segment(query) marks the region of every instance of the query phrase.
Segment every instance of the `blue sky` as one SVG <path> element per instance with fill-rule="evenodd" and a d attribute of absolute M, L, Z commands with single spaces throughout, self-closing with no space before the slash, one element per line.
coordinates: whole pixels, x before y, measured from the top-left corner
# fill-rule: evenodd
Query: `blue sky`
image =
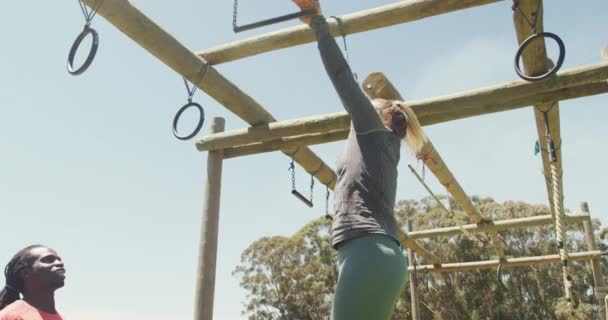
<path fill-rule="evenodd" d="M 65 70 L 67 53 L 84 22 L 76 1 L 11 1 L 0 12 L 3 47 L 0 63 L 0 150 L 0 211 L 4 236 L 0 244 L 0 262 L 6 263 L 17 249 L 32 243 L 43 243 L 56 249 L 64 257 L 68 271 L 67 287 L 58 292 L 58 307 L 71 319 L 190 319 L 192 314 L 195 271 L 201 215 L 206 154 L 197 152 L 193 142 L 180 142 L 171 135 L 171 118 L 188 97 L 181 78 L 99 16 L 92 22 L 100 35 L 100 48 L 91 68 L 83 76 L 71 77 Z M 509 0 L 499 3 L 347 37 L 352 67 L 362 78 L 375 71 L 383 71 L 407 99 L 422 99 L 516 79 L 511 63 L 517 48 Z M 312 219 L 324 214 L 324 203 L 318 200 L 314 209 L 308 209 L 290 195 L 289 159 L 280 152 L 227 160 L 224 165 L 215 310 L 215 319 L 239 319 L 244 293 L 231 273 L 245 248 L 261 236 L 290 234 Z M 532 108 L 513 111 L 426 127 L 427 133 L 467 193 L 490 196 L 499 201 L 514 200 L 547 204 L 540 159 L 533 154 L 536 132 Z M 289 119 L 343 110 L 323 70 L 315 45 L 309 44 L 217 66 L 219 71 L 258 101 L 278 119 Z M 577 212 L 580 201 L 588 201 L 593 215 L 608 222 L 608 209 L 603 188 L 608 175 L 601 165 L 607 162 L 607 95 L 561 102 L 565 207 Z M 193 51 L 200 50 L 299 23 L 295 21 L 236 35 L 231 31 L 232 1 L 138 1 L 135 5 Z M 585 2 L 545 1 L 545 30 L 559 34 L 568 47 L 564 69 L 601 62 L 600 50 L 608 44 L 605 21 L 608 2 L 594 0 Z M 242 1 L 241 21 L 245 22 L 295 10 L 289 1 L 267 0 L 264 12 L 255 6 L 262 2 Z M 245 127 L 245 123 L 199 90 L 194 99 L 204 106 L 208 118 L 202 132 L 207 134 L 211 117 L 225 117 L 227 130 Z M 406 155 L 402 161 L 397 199 L 419 199 L 427 194 L 405 167 L 416 160 Z M 327 1 L 323 4 L 326 15 L 341 15 L 394 2 L 391 0 Z M 312 147 L 328 164 L 334 164 L 341 142 Z M 307 188 L 310 179 L 302 169 L 297 170 L 298 188 Z M 426 180 L 437 193 L 445 193 L 431 175 Z M 317 184 L 315 199 L 324 199 L 325 189 Z"/>

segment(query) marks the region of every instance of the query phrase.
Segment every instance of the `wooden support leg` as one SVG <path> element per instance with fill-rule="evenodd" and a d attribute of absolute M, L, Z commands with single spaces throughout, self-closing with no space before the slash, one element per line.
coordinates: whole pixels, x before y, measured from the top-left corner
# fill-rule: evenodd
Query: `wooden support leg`
<path fill-rule="evenodd" d="M 601 320 L 606 320 L 606 305 L 604 304 L 604 300 L 606 296 L 607 287 L 604 281 L 603 276 L 601 269 L 600 262 L 597 258 L 593 260 L 590 260 L 590 263 L 594 280 L 595 293 L 598 303 L 599 308 L 598 312 Z M 597 250 L 591 219 L 590 218 L 583 222 L 586 239 L 588 250 Z M 584 213 L 589 214 L 589 207 L 587 202 L 581 202 L 581 211 Z"/>
<path fill-rule="evenodd" d="M 418 291 L 416 275 L 415 273 L 410 271 L 409 274 L 410 289 L 411 295 L 411 302 L 412 320 L 420 320 L 420 310 L 418 296 Z M 414 267 L 415 261 L 415 254 L 412 250 L 408 248 L 407 250 L 408 256 L 408 264 L 410 267 Z M 411 222 L 408 222 L 408 232 L 412 230 Z"/>
<path fill-rule="evenodd" d="M 206 184 L 204 197 L 205 201 L 203 209 L 203 217 L 200 240 L 195 298 L 195 303 L 194 320 L 213 320 L 213 315 L 214 295 L 218 237 L 219 214 L 222 166 L 223 162 L 223 150 L 215 150 L 208 153 Z M 215 133 L 223 131 L 225 122 L 223 118 L 214 118 L 212 121 L 211 133 Z"/>

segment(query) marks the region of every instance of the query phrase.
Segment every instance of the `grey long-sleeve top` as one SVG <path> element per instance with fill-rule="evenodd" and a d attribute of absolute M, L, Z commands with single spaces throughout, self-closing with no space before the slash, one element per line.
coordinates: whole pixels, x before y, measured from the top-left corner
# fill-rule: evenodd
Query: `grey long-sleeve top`
<path fill-rule="evenodd" d="M 320 16 L 313 19 L 311 26 L 315 31 L 319 50 L 327 73 L 352 121 L 352 125 L 344 148 L 336 163 L 335 209 L 336 213 L 332 226 L 332 244 L 335 248 L 342 242 L 369 234 L 386 234 L 399 241 L 399 231 L 394 215 L 397 179 L 397 166 L 400 156 L 400 138 L 384 125 L 372 104 L 356 81 L 349 66 L 331 33 L 324 17 Z"/>

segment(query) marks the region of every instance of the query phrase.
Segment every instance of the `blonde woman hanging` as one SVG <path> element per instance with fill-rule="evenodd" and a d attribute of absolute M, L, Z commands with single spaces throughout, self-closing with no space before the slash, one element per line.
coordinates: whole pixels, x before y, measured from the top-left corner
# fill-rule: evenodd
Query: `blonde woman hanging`
<path fill-rule="evenodd" d="M 397 167 L 400 157 L 401 140 L 405 142 L 415 154 L 422 147 L 425 137 L 413 112 L 401 101 L 377 100 L 370 101 L 359 86 L 331 33 L 317 0 L 291 0 L 303 10 L 312 9 L 317 13 L 300 19 L 315 31 L 319 51 L 327 73 L 352 121 L 352 125 L 345 147 L 336 164 L 337 180 L 335 190 L 335 216 L 332 226 L 332 245 L 338 252 L 339 274 L 332 309 L 331 320 L 388 320 L 406 283 L 407 275 L 407 261 L 399 241 L 399 230 L 394 215 L 397 181 Z"/>

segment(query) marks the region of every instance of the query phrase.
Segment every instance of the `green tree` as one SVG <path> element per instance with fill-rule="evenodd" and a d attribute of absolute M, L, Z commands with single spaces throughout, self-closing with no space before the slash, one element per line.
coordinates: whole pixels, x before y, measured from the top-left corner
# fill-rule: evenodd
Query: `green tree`
<path fill-rule="evenodd" d="M 422 266 L 428 263 L 422 258 L 417 258 L 415 276 L 420 295 L 422 319 L 439 319 L 446 320 L 475 319 L 528 320 L 597 319 L 597 311 L 593 308 L 594 298 L 592 292 L 593 278 L 586 263 L 571 263 L 571 273 L 574 278 L 574 291 L 581 305 L 574 311 L 562 300 L 563 290 L 561 267 L 557 265 L 504 269 L 498 275 L 496 270 L 485 270 L 455 273 L 427 273 Z M 329 224 L 323 217 L 308 224 L 291 237 L 267 237 L 259 239 L 243 252 L 241 263 L 233 273 L 241 279 L 241 285 L 249 292 L 244 312 L 250 320 L 257 319 L 328 319 L 337 273 L 335 253 L 330 244 Z M 449 203 L 453 213 L 451 217 L 429 197 L 418 201 L 400 201 L 396 208 L 396 215 L 401 224 L 410 223 L 414 230 L 430 229 L 465 224 L 469 221 L 465 213 L 453 203 Z M 422 245 L 447 262 L 463 262 L 496 259 L 495 250 L 488 236 L 484 234 L 476 234 L 420 241 Z M 546 226 L 502 231 L 500 235 L 507 257 L 537 256 L 557 253 L 553 226 Z M 483 214 L 499 220 L 549 214 L 549 209 L 545 206 L 514 202 L 496 203 L 493 199 L 473 197 L 473 202 Z M 393 320 L 411 318 L 409 290 L 405 290 L 396 306 Z M 569 251 L 586 251 L 583 233 L 572 230 L 567 233 L 567 247 Z M 599 229 L 599 223 L 595 221 L 595 230 Z M 582 230 L 582 226 L 577 226 L 576 230 Z"/>
<path fill-rule="evenodd" d="M 331 303 L 335 284 L 337 280 L 337 270 L 335 265 L 336 255 L 330 243 L 329 226 L 325 218 L 320 218 L 308 224 L 291 237 L 265 237 L 258 240 L 242 253 L 241 264 L 233 273 L 241 278 L 241 286 L 249 292 L 244 314 L 248 315 L 249 319 L 278 319 L 282 320 L 303 319 L 317 320 L 326 319 L 331 309 Z"/>

